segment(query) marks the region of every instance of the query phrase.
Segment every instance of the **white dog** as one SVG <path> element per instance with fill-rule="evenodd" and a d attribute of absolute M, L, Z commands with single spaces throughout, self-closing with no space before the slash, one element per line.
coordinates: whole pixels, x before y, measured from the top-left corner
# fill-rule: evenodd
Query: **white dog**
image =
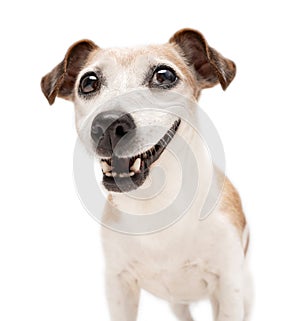
<path fill-rule="evenodd" d="M 183 156 L 186 149 L 192 150 L 196 159 L 195 176 L 199 181 L 196 196 L 182 217 L 173 206 L 172 211 L 180 218 L 173 224 L 154 233 L 121 233 L 103 227 L 102 232 L 106 264 L 107 295 L 112 321 L 136 321 L 140 291 L 144 289 L 167 301 L 180 321 L 192 321 L 189 303 L 208 298 L 212 303 L 215 321 L 244 321 L 249 318 L 251 289 L 251 282 L 245 261 L 249 240 L 249 235 L 239 196 L 232 184 L 212 166 L 207 148 L 193 127 L 176 113 L 166 113 L 162 110 L 132 110 L 125 101 L 114 105 L 114 98 L 124 94 L 128 97 L 138 90 L 152 94 L 156 101 L 170 97 L 171 93 L 196 103 L 202 90 L 220 83 L 224 91 L 234 78 L 236 70 L 235 64 L 210 47 L 204 37 L 195 30 L 185 29 L 179 31 L 165 44 L 126 49 L 102 49 L 89 40 L 79 41 L 69 48 L 63 61 L 42 79 L 42 90 L 51 105 L 57 96 L 70 100 L 75 104 L 76 124 L 79 136 L 87 149 L 92 151 L 101 164 L 103 185 L 107 192 L 108 201 L 104 216 L 106 222 L 121 222 L 123 212 L 143 215 L 159 211 L 175 200 L 183 180 L 182 172 L 170 150 L 176 140 L 183 138 L 186 146 L 181 147 Z M 221 195 L 214 209 L 207 218 L 199 221 L 199 215 L 205 201 L 214 172 L 222 183 Z M 155 191 L 156 176 L 152 174 L 159 165 L 164 168 L 164 186 L 151 198 L 134 198 L 131 193 L 142 191 L 151 185 Z M 150 130 L 154 126 L 165 129 L 164 134 L 159 130 Z M 182 167 L 191 167 L 188 157 Z"/>

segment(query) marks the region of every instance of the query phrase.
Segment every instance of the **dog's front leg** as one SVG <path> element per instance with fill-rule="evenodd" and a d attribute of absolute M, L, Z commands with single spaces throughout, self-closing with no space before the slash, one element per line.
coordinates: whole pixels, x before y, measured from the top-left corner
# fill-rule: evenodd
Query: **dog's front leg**
<path fill-rule="evenodd" d="M 216 321 L 244 321 L 244 300 L 243 296 L 242 279 L 238 272 L 237 274 L 232 275 L 232 277 L 225 276 L 221 276 L 219 280 L 219 284 L 217 294 L 216 296 L 217 300 L 218 309 L 216 317 Z"/>
<path fill-rule="evenodd" d="M 138 306 L 140 294 L 140 288 L 136 279 L 127 271 L 124 271 L 119 273 L 108 272 L 106 275 L 107 296 L 111 319 L 111 321 L 136 321 L 137 315 Z"/>

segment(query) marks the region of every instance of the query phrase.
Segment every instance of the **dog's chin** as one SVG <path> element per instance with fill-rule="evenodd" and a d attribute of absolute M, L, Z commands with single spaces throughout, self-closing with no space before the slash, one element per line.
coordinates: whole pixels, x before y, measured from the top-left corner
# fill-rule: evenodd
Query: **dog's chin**
<path fill-rule="evenodd" d="M 149 174 L 151 165 L 157 161 L 167 146 L 173 138 L 180 124 L 180 119 L 178 119 L 173 124 L 169 130 L 166 133 L 156 144 L 146 151 L 129 157 L 121 157 L 113 156 L 110 158 L 106 157 L 102 158 L 99 154 L 103 177 L 103 185 L 109 192 L 119 192 L 119 193 L 132 191 L 142 186 Z"/>

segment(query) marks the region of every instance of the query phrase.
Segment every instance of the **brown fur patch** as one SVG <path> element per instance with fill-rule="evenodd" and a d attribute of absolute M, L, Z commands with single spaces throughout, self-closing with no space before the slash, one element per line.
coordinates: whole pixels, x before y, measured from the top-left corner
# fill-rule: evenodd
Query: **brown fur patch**
<path fill-rule="evenodd" d="M 223 189 L 220 206 L 220 210 L 228 217 L 230 221 L 237 229 L 241 237 L 246 226 L 246 220 L 245 216 L 243 212 L 242 205 L 240 197 L 238 193 L 228 178 L 225 178 Z"/>
<path fill-rule="evenodd" d="M 219 83 L 220 83 L 224 91 L 229 86 L 236 74 L 236 67 L 234 62 L 224 57 L 217 51 L 213 48 L 209 46 L 204 36 L 196 30 L 190 29 L 182 29 L 175 33 L 170 40 L 184 58 L 185 58 L 186 64 L 193 67 L 195 74 L 201 88 L 209 88 Z"/>
<path fill-rule="evenodd" d="M 81 40 L 72 45 L 68 50 L 65 56 L 63 61 L 56 66 L 53 70 L 42 78 L 41 83 L 41 88 L 50 105 L 54 103 L 56 96 L 67 99 L 70 99 L 73 93 L 74 85 L 78 74 L 83 67 L 87 61 L 89 55 L 98 48 L 92 41 L 88 40 Z"/>
<path fill-rule="evenodd" d="M 244 249 L 244 255 L 246 256 L 248 252 L 250 240 L 250 235 L 248 232 L 246 243 Z"/>

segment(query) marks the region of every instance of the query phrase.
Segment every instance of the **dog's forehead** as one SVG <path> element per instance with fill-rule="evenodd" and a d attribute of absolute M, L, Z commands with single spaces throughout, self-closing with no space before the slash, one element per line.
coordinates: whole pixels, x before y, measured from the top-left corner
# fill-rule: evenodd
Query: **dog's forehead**
<path fill-rule="evenodd" d="M 97 50 L 94 54 L 92 54 L 87 64 L 88 65 L 100 65 L 104 67 L 112 65 L 118 65 L 124 68 L 130 68 L 137 65 L 146 67 L 149 65 L 154 64 L 158 62 L 165 62 L 177 67 L 181 71 L 188 69 L 183 60 L 171 44 L 165 44 L 163 45 L 154 45 L 142 46 L 130 48 L 117 48 L 101 49 Z"/>

